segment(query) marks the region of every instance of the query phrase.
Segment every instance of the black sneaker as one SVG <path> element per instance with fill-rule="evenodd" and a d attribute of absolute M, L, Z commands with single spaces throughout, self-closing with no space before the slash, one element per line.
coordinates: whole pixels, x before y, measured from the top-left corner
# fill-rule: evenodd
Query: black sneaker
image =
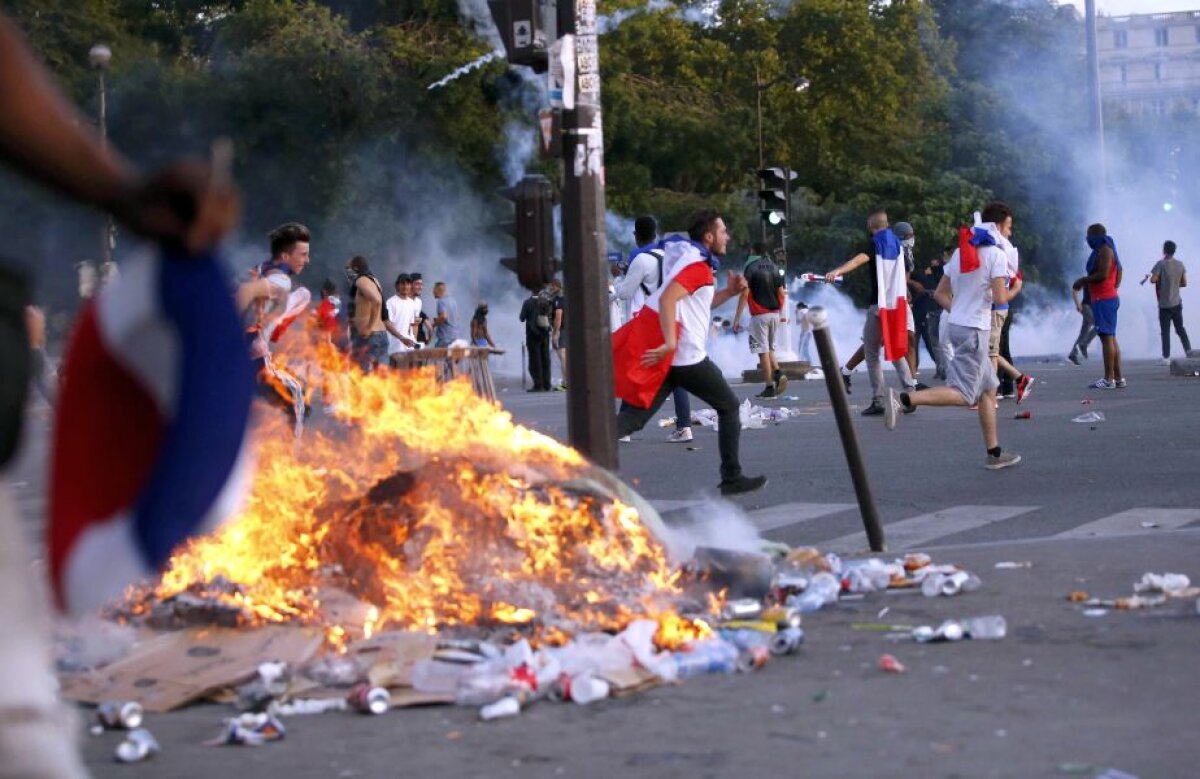
<path fill-rule="evenodd" d="M 776 391 L 774 386 L 768 385 L 762 392 L 758 393 L 755 397 L 765 399 L 770 399 L 776 397 Z"/>
<path fill-rule="evenodd" d="M 722 495 L 731 495 L 747 493 L 760 489 L 767 483 L 767 476 L 762 476 L 748 477 L 744 475 L 732 480 L 724 480 L 720 482 L 719 487 Z"/>
<path fill-rule="evenodd" d="M 930 386 L 921 382 L 917 382 L 911 391 L 921 391 L 925 390 L 930 389 Z"/>
<path fill-rule="evenodd" d="M 871 404 L 861 412 L 861 415 L 866 416 L 877 416 L 884 415 L 885 409 L 882 403 L 877 400 L 873 400 Z"/>
<path fill-rule="evenodd" d="M 843 373 L 841 375 L 844 384 L 845 390 L 847 394 L 851 394 L 851 377 L 849 374 Z"/>

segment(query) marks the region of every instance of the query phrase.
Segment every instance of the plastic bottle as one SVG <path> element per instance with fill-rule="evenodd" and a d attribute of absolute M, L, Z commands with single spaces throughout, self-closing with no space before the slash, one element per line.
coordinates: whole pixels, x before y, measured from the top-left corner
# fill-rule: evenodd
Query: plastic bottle
<path fill-rule="evenodd" d="M 804 592 L 797 596 L 790 597 L 786 605 L 805 613 L 815 612 L 828 603 L 836 601 L 841 587 L 838 579 L 831 574 L 823 572 L 813 576 Z"/>
<path fill-rule="evenodd" d="M 606 681 L 590 675 L 582 675 L 570 680 L 570 699 L 580 705 L 587 705 L 591 703 L 608 697 L 611 690 L 610 685 Z"/>
<path fill-rule="evenodd" d="M 428 659 L 417 660 L 411 671 L 411 685 L 415 690 L 425 693 L 454 693 L 459 688 L 460 680 L 470 671 L 471 666 Z"/>
<path fill-rule="evenodd" d="M 688 651 L 674 653 L 678 678 L 687 678 L 712 673 L 733 673 L 737 668 L 738 649 L 726 641 L 718 639 L 711 639 L 692 643 Z"/>
<path fill-rule="evenodd" d="M 512 682 L 508 673 L 504 672 L 493 672 L 482 674 L 469 674 L 462 676 L 455 692 L 456 704 L 464 706 L 484 706 L 495 702 L 508 695 L 512 690 Z"/>
<path fill-rule="evenodd" d="M 962 620 L 964 632 L 972 639 L 1001 639 L 1006 636 L 1007 628 L 1005 617 L 998 615 L 990 615 L 986 616 L 975 617 Z"/>
<path fill-rule="evenodd" d="M 492 703 L 482 706 L 480 710 L 480 718 L 484 720 L 489 720 L 519 715 L 521 708 L 520 701 L 515 697 L 511 696 L 507 696 L 499 699 Z"/>

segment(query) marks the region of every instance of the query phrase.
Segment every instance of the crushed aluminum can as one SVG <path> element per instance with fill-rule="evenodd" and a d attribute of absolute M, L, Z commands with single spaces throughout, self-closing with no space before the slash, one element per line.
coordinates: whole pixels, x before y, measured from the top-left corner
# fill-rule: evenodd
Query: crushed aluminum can
<path fill-rule="evenodd" d="M 778 656 L 788 655 L 796 653 L 804 640 L 804 633 L 802 629 L 797 627 L 790 627 L 779 631 L 772 636 L 768 645 L 771 654 Z"/>
<path fill-rule="evenodd" d="M 148 730 L 141 728 L 136 728 L 128 732 L 125 738 L 117 746 L 114 753 L 114 757 L 118 762 L 127 763 L 139 762 L 147 759 L 160 752 L 160 747 L 156 739 Z"/>
<path fill-rule="evenodd" d="M 368 683 L 361 683 L 350 690 L 346 699 L 347 704 L 356 711 L 363 714 L 380 715 L 386 713 L 390 707 L 390 694 L 386 688 L 380 687 L 373 687 Z"/>
<path fill-rule="evenodd" d="M 888 654 L 882 654 L 879 660 L 879 666 L 883 671 L 896 674 L 903 673 L 907 670 L 905 665 L 892 655 Z"/>
<path fill-rule="evenodd" d="M 746 673 L 761 669 L 766 665 L 770 657 L 770 651 L 765 645 L 754 645 L 741 650 L 738 657 L 737 664 L 737 671 Z"/>
<path fill-rule="evenodd" d="M 740 598 L 726 602 L 721 615 L 726 620 L 747 620 L 757 618 L 763 613 L 763 605 L 761 601 L 753 598 Z"/>
<path fill-rule="evenodd" d="M 140 727 L 144 718 L 144 711 L 141 704 L 135 701 L 108 701 L 100 704 L 96 710 L 97 720 L 105 729 L 119 729 L 132 730 Z"/>
<path fill-rule="evenodd" d="M 236 745 L 259 746 L 268 742 L 284 739 L 287 730 L 278 718 L 268 713 L 246 713 L 226 721 L 224 732 L 216 738 L 206 743 L 206 745 Z"/>

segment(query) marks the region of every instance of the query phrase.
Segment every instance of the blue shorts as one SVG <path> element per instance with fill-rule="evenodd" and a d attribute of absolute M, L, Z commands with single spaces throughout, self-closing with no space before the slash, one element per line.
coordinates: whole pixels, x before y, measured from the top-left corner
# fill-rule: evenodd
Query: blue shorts
<path fill-rule="evenodd" d="M 1119 306 L 1119 297 L 1096 301 L 1092 301 L 1091 305 L 1094 318 L 1094 324 L 1096 332 L 1101 335 L 1115 336 L 1116 332 Z"/>

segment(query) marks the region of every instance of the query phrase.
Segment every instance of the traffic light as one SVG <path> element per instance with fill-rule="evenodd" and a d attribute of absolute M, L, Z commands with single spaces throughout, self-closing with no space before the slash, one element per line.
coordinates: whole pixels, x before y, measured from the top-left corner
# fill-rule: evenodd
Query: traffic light
<path fill-rule="evenodd" d="M 791 182 L 799 177 L 796 172 L 786 167 L 771 167 L 759 171 L 758 175 L 762 183 L 759 195 L 762 202 L 761 219 L 771 227 L 784 228 L 790 220 L 790 208 Z"/>
<path fill-rule="evenodd" d="M 516 185 L 500 190 L 501 194 L 515 203 L 515 220 L 503 225 L 516 238 L 516 256 L 501 259 L 501 265 L 517 273 L 521 285 L 532 291 L 540 290 L 552 279 L 560 266 L 554 254 L 553 208 L 556 202 L 552 184 L 545 176 L 531 175 L 523 178 Z"/>
<path fill-rule="evenodd" d="M 548 68 L 548 43 L 556 39 L 556 8 L 554 0 L 488 0 L 488 5 L 504 46 L 507 59 L 512 64 L 530 66 L 536 73 L 544 73 Z"/>

